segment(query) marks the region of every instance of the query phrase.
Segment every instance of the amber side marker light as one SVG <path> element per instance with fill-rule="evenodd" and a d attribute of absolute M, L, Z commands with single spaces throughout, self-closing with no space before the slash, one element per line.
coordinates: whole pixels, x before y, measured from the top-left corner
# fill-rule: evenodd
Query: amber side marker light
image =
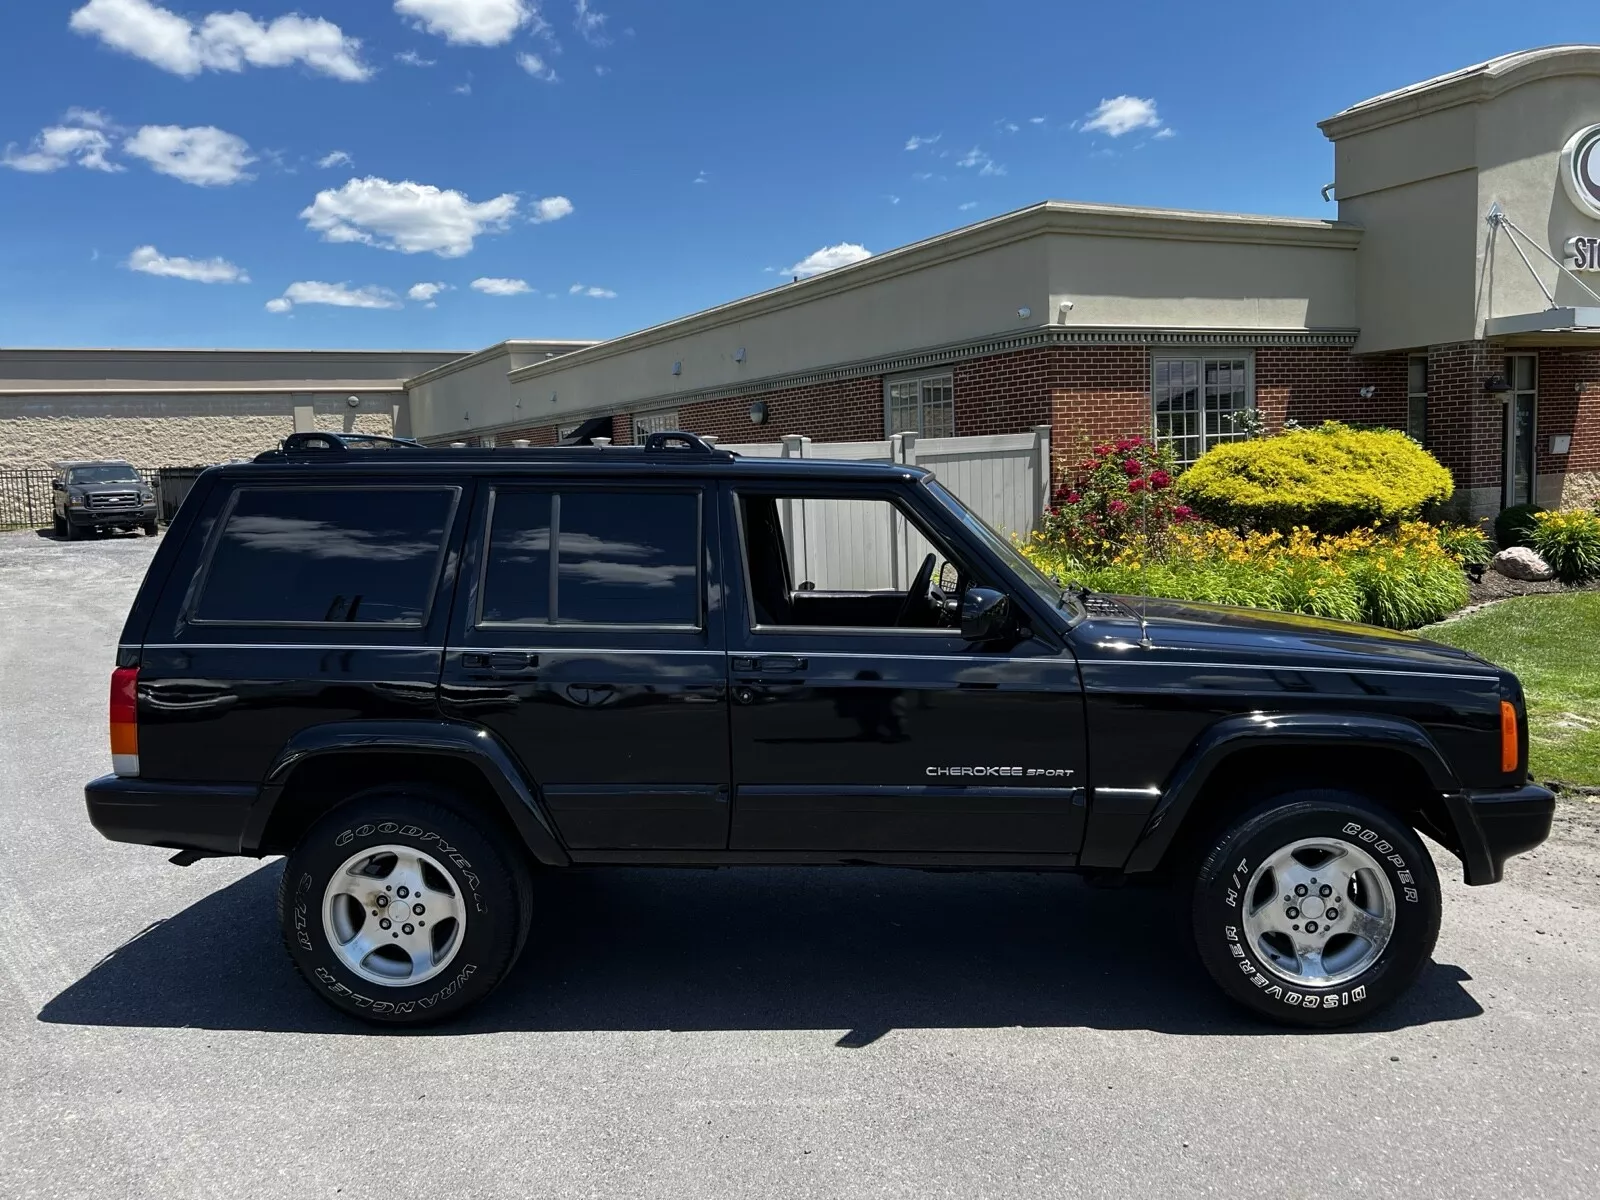
<path fill-rule="evenodd" d="M 1501 771 L 1508 773 L 1516 771 L 1520 764 L 1517 716 L 1515 705 L 1503 699 L 1500 703 L 1501 760 Z"/>
<path fill-rule="evenodd" d="M 115 668 L 111 679 L 109 705 L 109 724 L 113 771 L 119 776 L 134 777 L 140 774 L 138 747 L 137 710 L 136 688 L 138 668 Z"/>

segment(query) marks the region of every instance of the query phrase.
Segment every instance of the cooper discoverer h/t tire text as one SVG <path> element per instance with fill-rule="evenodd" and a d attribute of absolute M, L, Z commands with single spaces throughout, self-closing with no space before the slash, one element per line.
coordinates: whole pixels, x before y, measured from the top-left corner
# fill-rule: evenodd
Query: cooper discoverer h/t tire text
<path fill-rule="evenodd" d="M 519 955 L 531 919 L 527 867 L 518 854 L 499 848 L 488 824 L 448 794 L 421 787 L 391 786 L 356 795 L 313 825 L 287 859 L 279 888 L 279 918 L 288 952 L 311 988 L 337 1009 L 379 1023 L 403 1026 L 448 1018 L 482 998 L 504 978 Z"/>
<path fill-rule="evenodd" d="M 1396 999 L 1410 986 L 1433 950 L 1440 924 L 1441 892 L 1431 856 L 1415 833 L 1393 813 L 1359 794 L 1343 790 L 1318 788 L 1285 792 L 1237 820 L 1218 837 L 1198 869 L 1193 900 L 1193 925 L 1198 952 L 1208 971 L 1227 994 L 1255 1012 L 1279 1022 L 1304 1027 L 1325 1027 L 1358 1022 Z"/>

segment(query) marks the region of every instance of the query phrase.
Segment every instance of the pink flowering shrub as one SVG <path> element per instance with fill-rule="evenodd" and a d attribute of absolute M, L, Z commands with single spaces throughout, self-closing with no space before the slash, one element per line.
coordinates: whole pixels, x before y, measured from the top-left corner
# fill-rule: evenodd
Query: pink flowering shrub
<path fill-rule="evenodd" d="M 1089 447 L 1078 462 L 1067 464 L 1060 474 L 1065 481 L 1045 511 L 1040 537 L 1077 561 L 1088 563 L 1106 562 L 1135 541 L 1159 547 L 1171 526 L 1195 520 L 1193 511 L 1179 502 L 1173 484 L 1172 450 L 1138 434 Z"/>

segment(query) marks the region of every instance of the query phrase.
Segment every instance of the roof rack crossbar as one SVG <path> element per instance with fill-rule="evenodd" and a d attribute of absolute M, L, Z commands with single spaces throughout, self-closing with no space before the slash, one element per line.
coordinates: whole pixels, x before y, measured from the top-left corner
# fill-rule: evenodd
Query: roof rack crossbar
<path fill-rule="evenodd" d="M 346 453 L 364 444 L 379 444 L 386 447 L 422 448 L 420 443 L 414 439 L 375 434 L 340 432 L 306 431 L 291 434 L 281 442 L 281 451 L 286 454 L 307 453 Z"/>

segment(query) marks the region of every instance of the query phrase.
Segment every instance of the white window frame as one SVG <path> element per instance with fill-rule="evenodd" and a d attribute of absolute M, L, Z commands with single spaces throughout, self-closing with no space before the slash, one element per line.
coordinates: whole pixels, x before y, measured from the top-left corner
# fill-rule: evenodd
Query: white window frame
<path fill-rule="evenodd" d="M 953 370 L 947 369 L 891 377 L 884 380 L 884 429 L 886 438 L 900 432 L 916 433 L 920 437 L 938 437 L 955 436 L 955 404 Z M 915 428 L 897 428 L 894 421 L 895 395 L 899 389 L 914 389 L 917 409 Z M 927 417 L 930 394 L 942 391 L 948 398 L 949 421 L 947 428 L 929 433 Z M 935 395 L 932 399 L 942 404 L 945 398 Z"/>
<path fill-rule="evenodd" d="M 1209 348 L 1169 348 L 1153 350 L 1150 356 L 1149 381 L 1148 387 L 1150 432 L 1158 443 L 1173 446 L 1178 466 L 1188 466 L 1195 458 L 1184 456 L 1182 443 L 1197 437 L 1200 443 L 1199 454 L 1222 442 L 1242 440 L 1247 436 L 1243 430 L 1209 433 L 1206 428 L 1206 367 L 1211 363 L 1242 364 L 1244 375 L 1244 402 L 1242 408 L 1231 408 L 1232 413 L 1257 409 L 1253 349 Z M 1192 410 L 1196 420 L 1196 433 L 1176 437 L 1161 433 L 1157 426 L 1157 395 L 1158 363 L 1182 361 L 1198 362 L 1196 381 L 1198 406 Z"/>
<path fill-rule="evenodd" d="M 672 409 L 634 415 L 632 419 L 633 443 L 637 445 L 643 445 L 650 434 L 661 432 L 676 432 L 682 430 L 678 410 Z"/>
<path fill-rule="evenodd" d="M 1408 355 L 1407 366 L 1407 389 L 1406 432 L 1419 443 L 1427 445 L 1428 401 L 1430 378 L 1429 356 L 1425 354 Z M 1422 369 L 1422 385 L 1420 391 L 1414 388 L 1412 377 L 1412 366 L 1420 362 Z"/>

